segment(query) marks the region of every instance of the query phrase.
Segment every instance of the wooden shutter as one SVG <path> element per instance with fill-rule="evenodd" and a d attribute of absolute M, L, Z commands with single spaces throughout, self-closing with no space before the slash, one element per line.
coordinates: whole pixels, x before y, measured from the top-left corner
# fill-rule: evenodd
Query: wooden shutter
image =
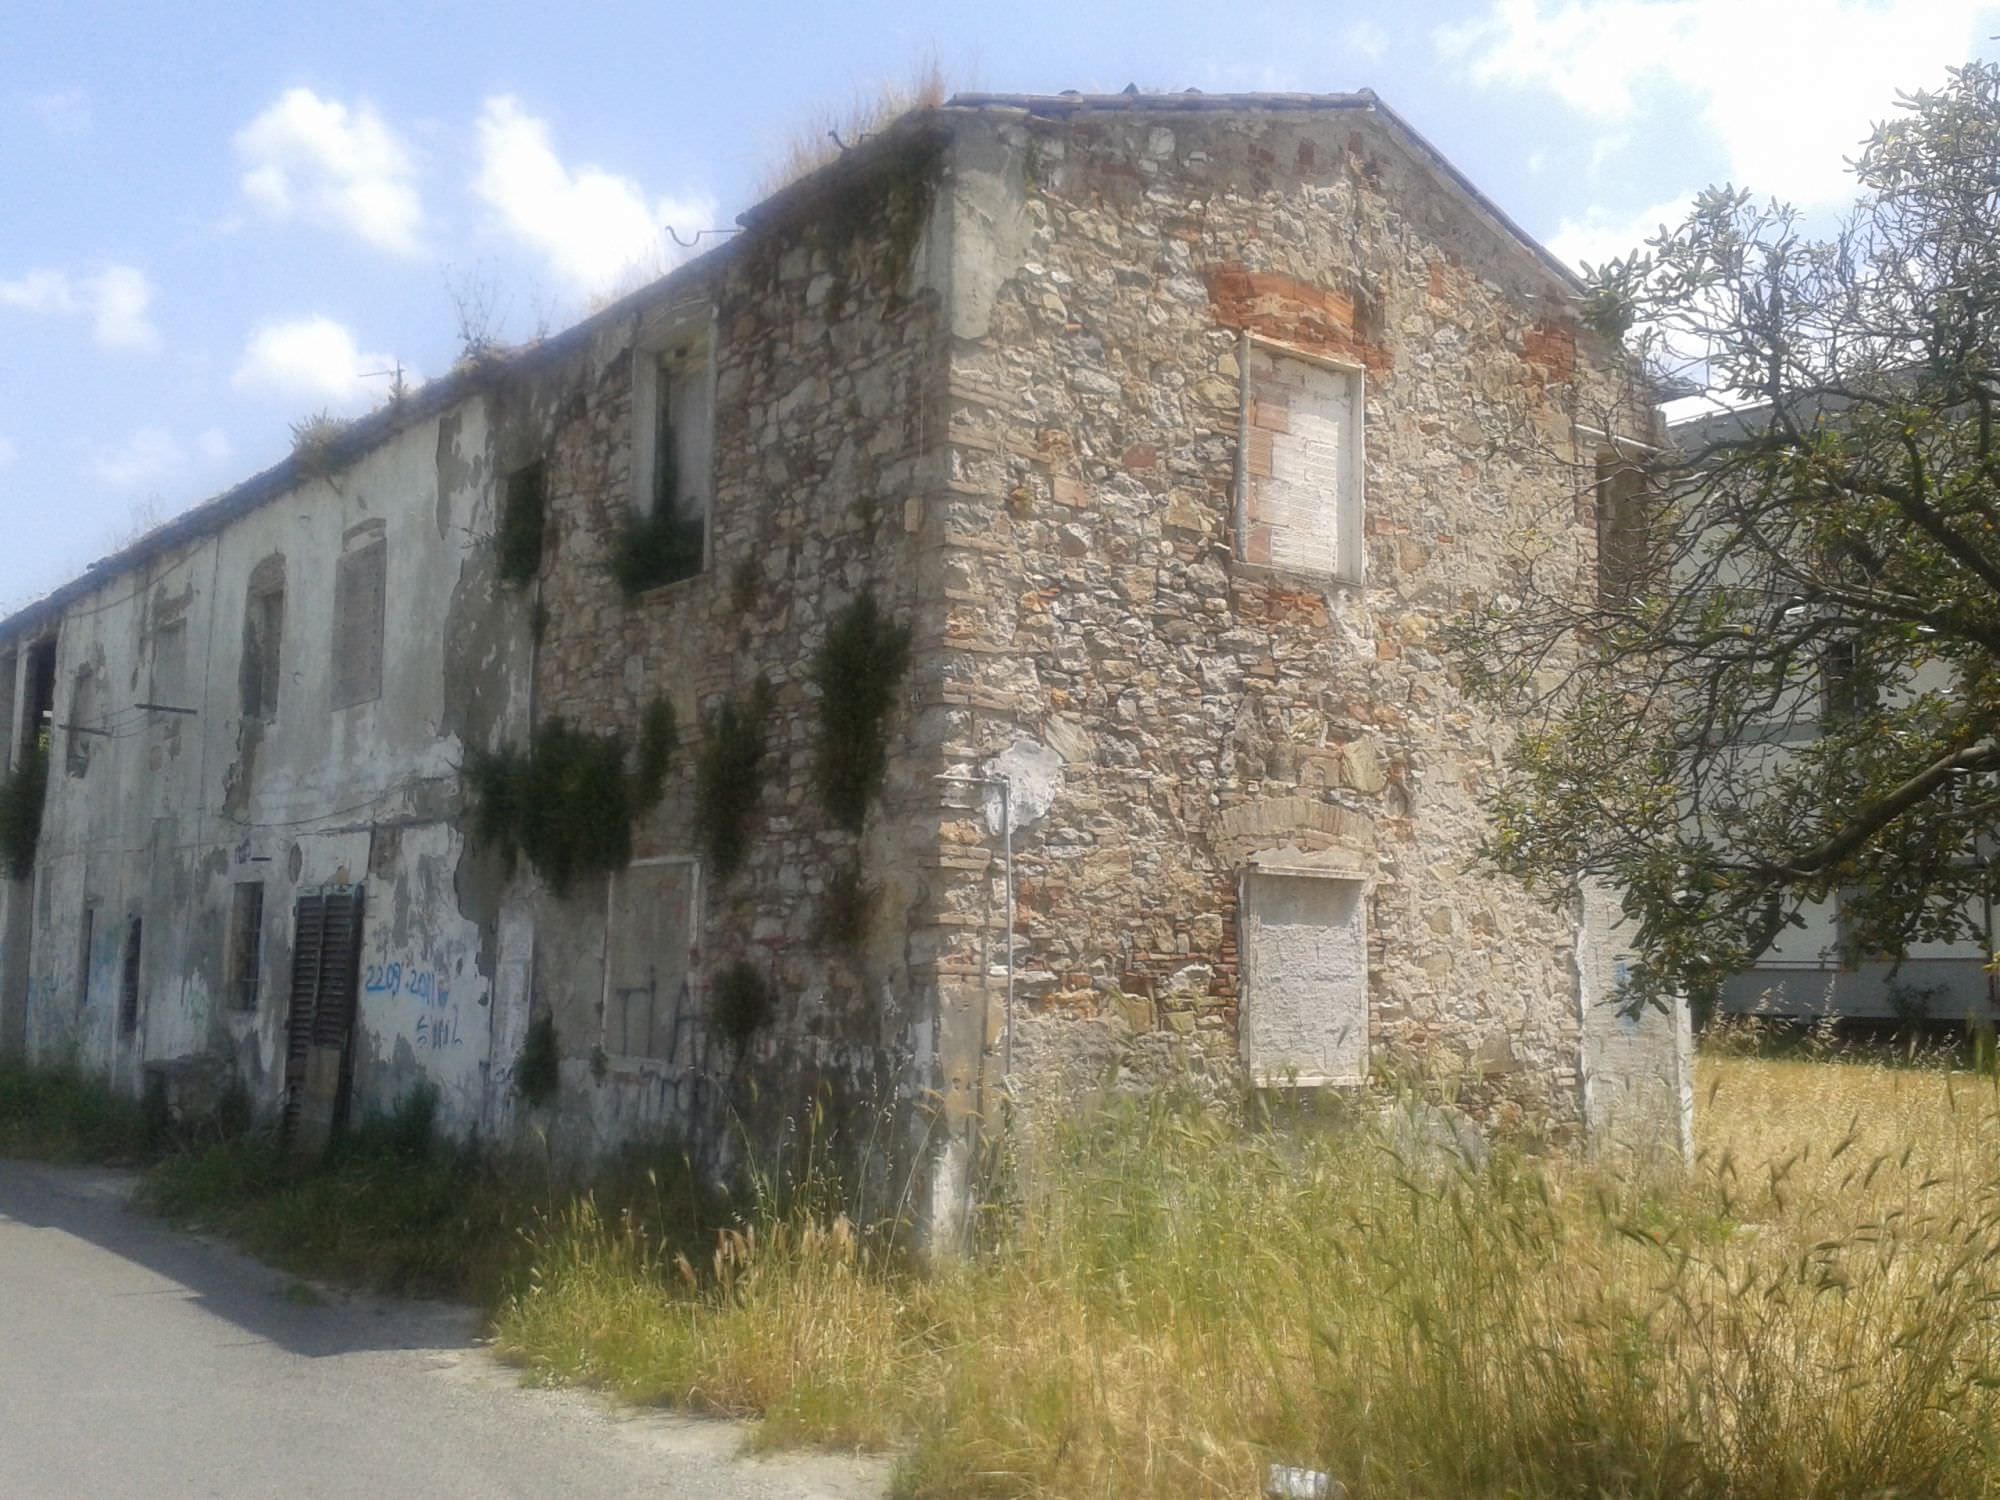
<path fill-rule="evenodd" d="M 283 1127 L 288 1139 L 296 1128 L 302 1104 L 309 1055 L 316 1048 L 339 1048 L 342 1052 L 336 1119 L 344 1114 L 352 1079 L 352 1049 L 349 1044 L 358 993 L 364 886 L 326 886 L 301 892 L 296 901 L 288 1020 Z"/>

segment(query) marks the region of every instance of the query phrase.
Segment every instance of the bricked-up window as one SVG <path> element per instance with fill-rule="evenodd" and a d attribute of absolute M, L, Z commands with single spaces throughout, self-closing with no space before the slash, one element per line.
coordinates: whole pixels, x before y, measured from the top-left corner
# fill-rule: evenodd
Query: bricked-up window
<path fill-rule="evenodd" d="M 283 629 L 285 606 L 285 565 L 282 556 L 273 556 L 260 563 L 251 575 L 246 596 L 240 686 L 243 717 L 269 722 L 275 717 L 280 695 Z"/>
<path fill-rule="evenodd" d="M 378 537 L 343 555 L 336 564 L 332 664 L 332 707 L 343 708 L 380 698 L 382 688 L 384 614 L 386 597 L 386 542 Z"/>
<path fill-rule="evenodd" d="M 1354 582 L 1361 581 L 1363 551 L 1362 372 L 1251 343 L 1244 371 L 1247 424 L 1239 556 L 1246 562 Z"/>
<path fill-rule="evenodd" d="M 243 881 L 234 883 L 228 941 L 227 984 L 236 1009 L 254 1011 L 260 1002 L 264 939 L 264 884 L 260 881 Z"/>
<path fill-rule="evenodd" d="M 1241 890 L 1242 988 L 1240 1000 L 1241 1054 L 1253 1082 L 1265 1086 L 1314 1086 L 1363 1082 L 1368 1069 L 1368 975 L 1363 882 L 1351 878 L 1255 871 L 1244 874 Z"/>
<path fill-rule="evenodd" d="M 609 1055 L 682 1060 L 693 1039 L 681 1035 L 694 939 L 694 915 L 697 908 L 699 865 L 690 858 L 640 860 L 613 875 L 608 893 L 606 986 L 603 1047 Z"/>
<path fill-rule="evenodd" d="M 128 1033 L 136 1029 L 139 1012 L 143 929 L 141 917 L 135 915 L 129 922 L 122 959 L 120 989 L 119 1030 Z"/>

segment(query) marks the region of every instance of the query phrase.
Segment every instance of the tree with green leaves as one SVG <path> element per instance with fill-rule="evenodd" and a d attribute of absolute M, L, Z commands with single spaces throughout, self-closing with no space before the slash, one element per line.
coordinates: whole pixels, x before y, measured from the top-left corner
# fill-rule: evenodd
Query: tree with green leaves
<path fill-rule="evenodd" d="M 1586 315 L 1662 376 L 1698 376 L 1716 409 L 1661 448 L 1614 440 L 1572 471 L 1599 503 L 1599 578 L 1593 591 L 1534 555 L 1519 557 L 1516 589 L 1456 630 L 1456 658 L 1469 686 L 1519 722 L 1484 853 L 1491 863 L 1560 900 L 1590 880 L 1618 889 L 1641 956 L 1625 1000 L 1635 1006 L 1684 994 L 1698 1011 L 1816 902 L 1839 899 L 1850 956 L 1903 954 L 1916 941 L 1974 939 L 2000 825 L 2000 68 L 1978 63 L 1953 72 L 1945 88 L 1903 97 L 1852 162 L 1858 201 L 1831 231 L 1815 237 L 1793 210 L 1727 187 L 1702 193 L 1686 218 L 1630 257 L 1587 271 Z"/>

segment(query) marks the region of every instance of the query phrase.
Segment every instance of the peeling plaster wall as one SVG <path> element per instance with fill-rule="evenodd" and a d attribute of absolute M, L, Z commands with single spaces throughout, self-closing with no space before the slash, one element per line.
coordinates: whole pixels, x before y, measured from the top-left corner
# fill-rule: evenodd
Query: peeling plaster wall
<path fill-rule="evenodd" d="M 239 1076 L 265 1113 L 281 1100 L 294 897 L 304 886 L 365 882 L 364 959 L 368 971 L 356 1031 L 355 1104 L 361 1111 L 390 1108 L 423 1073 L 440 1086 L 442 1125 L 461 1134 L 481 1125 L 490 1052 L 490 961 L 482 968 L 483 935 L 456 890 L 459 741 L 448 722 L 452 697 L 478 693 L 490 718 L 525 715 L 525 623 L 509 655 L 509 621 L 490 602 L 491 496 L 479 398 L 443 418 L 417 422 L 365 454 L 70 602 L 57 621 L 57 721 L 68 723 L 78 671 L 93 673 L 100 735 L 86 736 L 80 775 L 65 767 L 68 731 L 57 729 L 28 952 L 27 1050 L 43 1062 L 67 1057 L 135 1093 L 149 1064 Z M 332 709 L 335 560 L 354 539 L 382 536 L 387 548 L 380 698 Z M 278 704 L 269 722 L 242 714 L 241 673 L 250 574 L 275 554 L 284 557 L 285 602 Z M 240 1010 L 224 984 L 232 885 L 250 879 L 264 882 L 265 948 L 258 1006 Z M 124 946 L 132 919 L 143 918 L 137 1026 L 118 1025 Z M 447 694 L 443 639 L 461 654 L 487 643 L 482 662 Z M 170 674 L 158 662 L 162 629 L 178 624 L 185 666 Z M 175 675 L 187 714 L 141 708 Z M 85 906 L 95 909 L 89 954 L 80 941 Z"/>

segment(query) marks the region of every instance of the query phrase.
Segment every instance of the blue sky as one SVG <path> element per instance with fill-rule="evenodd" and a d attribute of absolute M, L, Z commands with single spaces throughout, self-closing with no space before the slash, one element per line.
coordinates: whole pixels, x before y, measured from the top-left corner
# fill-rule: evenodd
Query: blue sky
<path fill-rule="evenodd" d="M 906 75 L 933 53 L 955 87 L 999 91 L 1376 89 L 1520 223 L 1571 259 L 1627 249 L 1707 182 L 1733 180 L 1831 215 L 1846 195 L 1840 160 L 1901 89 L 1937 85 L 1947 65 L 1990 53 L 2000 7 L 1975 0 L 1469 0 L 1110 5 L 1040 0 L 850 0 L 838 6 L 587 3 L 114 4 L 8 0 L 0 50 L 0 611 L 29 601 L 125 540 L 272 462 L 288 449 L 290 424 L 321 410 L 352 415 L 385 396 L 396 363 L 420 377 L 449 368 L 466 306 L 509 341 L 566 323 L 672 256 L 661 229 L 728 226 L 800 121 Z"/>

